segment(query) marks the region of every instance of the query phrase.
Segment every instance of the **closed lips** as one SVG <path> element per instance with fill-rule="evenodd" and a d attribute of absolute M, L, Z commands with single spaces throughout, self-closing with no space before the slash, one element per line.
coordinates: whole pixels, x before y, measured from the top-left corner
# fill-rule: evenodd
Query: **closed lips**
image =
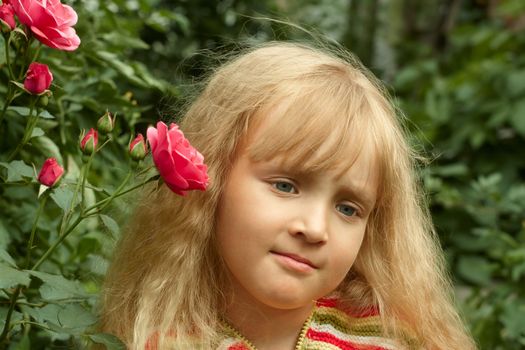
<path fill-rule="evenodd" d="M 315 269 L 319 268 L 315 265 L 309 260 L 299 255 L 297 255 L 292 253 L 280 252 L 274 251 L 270 251 L 271 253 L 287 257 L 292 259 L 301 263 L 303 263 Z"/>

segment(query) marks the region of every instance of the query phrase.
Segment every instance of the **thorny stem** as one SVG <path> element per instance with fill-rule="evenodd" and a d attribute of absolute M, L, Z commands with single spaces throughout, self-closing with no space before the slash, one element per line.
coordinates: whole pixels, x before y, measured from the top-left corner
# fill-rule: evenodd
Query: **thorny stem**
<path fill-rule="evenodd" d="M 13 80 L 14 76 L 10 62 L 9 45 L 10 40 L 4 40 L 5 46 L 6 63 L 8 68 L 9 76 L 10 80 Z"/>
<path fill-rule="evenodd" d="M 41 214 L 45 206 L 46 201 L 48 196 L 47 191 L 43 195 L 41 201 L 40 199 L 39 207 L 34 220 L 31 232 L 30 237 L 27 248 L 26 263 L 26 267 L 27 269 L 30 265 L 31 257 L 31 252 L 33 248 L 33 245 L 35 233 L 37 228 L 37 224 Z"/>
<path fill-rule="evenodd" d="M 115 194 L 117 191 L 111 196 L 104 199 L 89 207 L 84 211 L 87 213 L 91 214 L 93 213 L 88 213 L 92 210 L 95 209 L 99 206 L 113 199 L 117 198 L 130 192 L 145 185 L 145 184 L 155 180 L 157 179 L 154 177 L 149 179 L 148 179 L 121 192 L 117 194 Z"/>
<path fill-rule="evenodd" d="M 5 322 L 3 330 L 0 336 L 0 345 L 1 347 L 4 343 L 7 337 L 9 331 L 10 325 L 10 320 L 16 304 L 16 300 L 17 300 L 21 290 L 21 286 L 19 285 L 18 285 L 10 300 L 10 305 L 7 313 Z"/>
<path fill-rule="evenodd" d="M 2 111 L 0 115 L 0 128 L 2 124 L 7 110 L 7 109 L 12 101 L 14 96 L 13 87 L 12 89 L 11 84 L 8 85 L 8 90 L 6 98 Z"/>
<path fill-rule="evenodd" d="M 36 270 L 47 258 L 62 242 L 85 217 L 86 216 L 80 215 L 79 215 L 75 221 L 71 225 L 59 238 L 51 247 L 49 247 L 42 257 L 31 267 L 31 270 Z"/>
<path fill-rule="evenodd" d="M 81 215 L 84 211 L 85 189 L 85 185 L 87 177 L 91 164 L 95 152 L 93 152 L 90 156 L 90 157 L 87 163 L 86 163 L 81 182 L 81 200 L 80 204 L 81 210 Z"/>
<path fill-rule="evenodd" d="M 131 172 L 128 172 L 128 173 L 123 181 L 116 190 L 110 197 L 106 198 L 107 199 L 104 204 L 103 202 L 102 204 L 95 213 L 101 212 L 106 207 L 110 204 L 110 203 L 119 193 L 124 187 L 127 183 L 131 177 Z"/>

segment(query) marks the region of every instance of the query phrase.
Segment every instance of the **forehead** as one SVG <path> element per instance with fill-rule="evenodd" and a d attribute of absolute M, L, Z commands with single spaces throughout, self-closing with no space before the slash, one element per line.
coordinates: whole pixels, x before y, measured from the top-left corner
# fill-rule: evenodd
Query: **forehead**
<path fill-rule="evenodd" d="M 357 116 L 356 114 L 365 112 L 360 110 L 350 111 L 343 103 L 313 103 L 308 97 L 281 101 L 274 106 L 260 109 L 254 117 L 246 135 L 242 143 L 249 158 L 254 161 L 265 161 L 277 158 L 283 165 L 298 171 L 307 172 L 336 171 L 340 176 L 349 170 L 359 158 L 362 164 L 362 158 L 369 158 L 369 166 L 377 168 L 378 148 L 374 140 L 368 116 Z"/>
<path fill-rule="evenodd" d="M 377 147 L 366 123 L 352 122 L 345 121 L 345 116 L 338 118 L 329 117 L 325 114 L 315 115 L 315 111 L 310 109 L 308 114 L 301 106 L 298 108 L 287 103 L 281 103 L 272 108 L 259 111 L 256 120 L 251 126 L 243 142 L 243 155 L 255 162 L 271 161 L 287 171 L 305 176 L 322 175 L 329 175 L 347 186 L 350 192 L 366 192 L 368 201 L 373 206 L 380 177 L 380 168 Z M 300 109 L 302 113 L 298 113 L 297 109 Z"/>

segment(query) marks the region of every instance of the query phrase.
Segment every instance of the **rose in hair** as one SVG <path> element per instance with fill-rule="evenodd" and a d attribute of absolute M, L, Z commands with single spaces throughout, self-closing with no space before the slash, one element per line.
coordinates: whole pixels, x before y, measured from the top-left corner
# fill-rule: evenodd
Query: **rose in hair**
<path fill-rule="evenodd" d="M 36 62 L 32 62 L 27 71 L 25 80 L 24 81 L 24 87 L 29 93 L 37 95 L 42 93 L 49 88 L 53 80 L 53 76 L 49 69 L 47 65 Z"/>
<path fill-rule="evenodd" d="M 207 166 L 203 162 L 204 158 L 189 142 L 176 124 L 171 123 L 168 130 L 167 125 L 162 122 L 158 122 L 156 127 L 149 127 L 147 130 L 147 138 L 150 145 L 153 160 L 161 176 L 168 187 L 174 192 L 180 195 L 185 195 L 185 191 L 192 190 L 205 190 L 208 184 Z"/>
<path fill-rule="evenodd" d="M 44 163 L 38 175 L 38 181 L 45 186 L 52 187 L 58 183 L 64 173 L 64 169 L 58 164 L 55 158 L 48 158 Z"/>
<path fill-rule="evenodd" d="M 14 12 L 10 4 L 9 3 L 3 2 L 0 6 L 0 21 L 4 22 L 6 26 L 7 27 L 5 27 L 7 31 L 14 29 L 16 26 L 16 24 L 14 16 Z"/>
<path fill-rule="evenodd" d="M 20 22 L 29 28 L 34 36 L 45 45 L 59 50 L 72 51 L 78 48 L 80 40 L 72 26 L 77 23 L 78 17 L 76 13 L 70 6 L 61 4 L 60 0 L 10 0 L 13 9 Z"/>

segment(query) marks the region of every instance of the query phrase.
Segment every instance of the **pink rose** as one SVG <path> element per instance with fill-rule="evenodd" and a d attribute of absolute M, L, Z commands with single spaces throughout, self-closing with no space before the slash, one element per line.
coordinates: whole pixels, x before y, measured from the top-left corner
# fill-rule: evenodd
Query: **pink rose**
<path fill-rule="evenodd" d="M 29 66 L 24 83 L 24 88 L 32 94 L 38 95 L 42 93 L 49 88 L 53 79 L 52 73 L 50 71 L 47 65 L 36 62 L 32 62 Z"/>
<path fill-rule="evenodd" d="M 58 183 L 64 172 L 64 170 L 57 162 L 55 158 L 48 158 L 44 163 L 38 175 L 38 181 L 42 184 L 46 186 L 51 187 Z"/>
<path fill-rule="evenodd" d="M 15 18 L 14 17 L 14 13 L 13 9 L 9 3 L 3 2 L 0 6 L 0 20 L 4 22 L 11 30 L 15 28 L 16 26 Z"/>
<path fill-rule="evenodd" d="M 96 147 L 98 143 L 98 132 L 93 128 L 91 128 L 88 132 L 82 139 L 80 143 L 80 147 L 83 153 L 87 155 L 91 155 L 96 149 Z"/>
<path fill-rule="evenodd" d="M 151 127 L 147 128 L 147 138 L 149 142 L 154 163 L 167 186 L 174 192 L 180 195 L 185 195 L 185 191 L 192 190 L 205 190 L 208 184 L 207 166 L 203 162 L 204 158 L 197 150 L 190 145 L 189 141 L 185 138 L 183 133 L 176 124 L 171 123 L 169 128 L 162 122 L 157 122 L 157 128 Z"/>
<path fill-rule="evenodd" d="M 80 40 L 72 26 L 77 23 L 78 17 L 76 13 L 70 6 L 61 4 L 59 0 L 9 0 L 20 22 L 28 27 L 36 38 L 41 42 L 49 47 L 61 50 L 72 51 L 78 48 Z"/>

